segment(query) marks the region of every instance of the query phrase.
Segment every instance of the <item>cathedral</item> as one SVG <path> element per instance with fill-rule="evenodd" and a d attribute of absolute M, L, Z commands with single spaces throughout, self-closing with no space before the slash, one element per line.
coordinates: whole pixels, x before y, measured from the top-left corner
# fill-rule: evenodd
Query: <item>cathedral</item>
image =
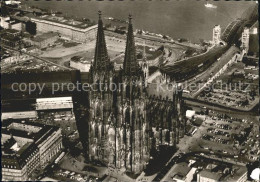
<path fill-rule="evenodd" d="M 90 81 L 93 89 L 89 92 L 89 105 L 88 138 L 88 157 L 90 161 L 98 161 L 112 168 L 122 169 L 134 173 L 139 173 L 144 170 L 149 161 L 151 149 L 159 150 L 159 146 L 163 145 L 170 146 L 176 146 L 179 140 L 184 134 L 185 126 L 182 108 L 182 90 L 172 93 L 172 98 L 155 95 L 148 92 L 149 85 L 147 81 L 149 74 L 149 70 L 144 50 L 143 60 L 140 66 L 137 60 L 132 21 L 131 15 L 129 15 L 129 21 L 123 68 L 116 72 L 113 64 L 110 60 L 108 55 L 101 16 L 101 11 L 99 14 L 97 36 L 94 59 L 90 69 Z"/>

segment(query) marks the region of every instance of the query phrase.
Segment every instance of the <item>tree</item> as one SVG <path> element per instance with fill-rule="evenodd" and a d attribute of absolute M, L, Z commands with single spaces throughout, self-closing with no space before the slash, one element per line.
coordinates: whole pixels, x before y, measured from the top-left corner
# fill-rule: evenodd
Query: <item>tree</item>
<path fill-rule="evenodd" d="M 37 30 L 37 26 L 36 23 L 29 21 L 27 22 L 26 23 L 26 31 L 32 35 L 36 35 Z"/>

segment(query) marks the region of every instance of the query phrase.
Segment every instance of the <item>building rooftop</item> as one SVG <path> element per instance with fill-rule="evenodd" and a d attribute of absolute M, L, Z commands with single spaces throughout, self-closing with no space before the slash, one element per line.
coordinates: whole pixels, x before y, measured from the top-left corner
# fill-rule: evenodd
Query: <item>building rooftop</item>
<path fill-rule="evenodd" d="M 91 61 L 89 60 L 85 57 L 77 56 L 75 56 L 71 58 L 71 61 L 75 62 L 79 62 L 85 64 L 91 64 Z"/>
<path fill-rule="evenodd" d="M 247 168 L 243 166 L 235 166 L 233 167 L 234 173 L 233 175 L 229 175 L 226 177 L 225 177 L 224 181 L 242 181 L 240 180 L 239 180 L 243 175 L 247 173 Z"/>
<path fill-rule="evenodd" d="M 6 120 L 2 122 L 2 134 L 6 138 L 1 140 L 3 144 L 1 148 L 2 148 L 2 167 L 9 168 L 22 169 L 26 162 L 26 161 L 31 154 L 38 150 L 37 146 L 50 136 L 54 132 L 58 130 L 59 128 L 55 126 L 45 125 L 38 123 L 31 122 L 22 120 L 15 120 Z M 12 124 L 18 124 L 27 125 L 27 127 L 16 128 L 20 125 L 15 126 Z M 33 128 L 31 132 L 28 132 L 28 126 Z M 21 138 L 24 142 L 20 142 Z"/>
<path fill-rule="evenodd" d="M 2 40 L 3 39 L 11 41 L 19 41 L 20 39 L 18 35 L 19 35 L 19 31 L 12 29 L 4 29 L 6 30 L 2 30 L 0 34 Z"/>
<path fill-rule="evenodd" d="M 189 172 L 191 169 L 192 168 L 188 167 L 188 164 L 184 162 L 176 164 L 176 166 L 172 175 L 172 178 L 183 180 L 185 180 L 186 176 Z"/>
<path fill-rule="evenodd" d="M 16 149 L 18 150 L 14 150 L 11 146 L 11 148 L 7 148 L 6 146 L 2 147 L 2 167 L 7 168 L 9 168 L 22 169 L 26 163 L 26 161 L 31 154 L 35 151 L 38 150 L 36 145 L 32 142 L 28 142 L 23 145 L 24 146 L 18 146 L 20 147 Z M 16 140 L 12 138 L 14 137 L 12 137 L 8 140 L 14 140 L 14 141 Z"/>
<path fill-rule="evenodd" d="M 5 21 L 9 23 L 12 25 L 19 23 L 22 23 L 18 20 L 13 19 Z"/>
<path fill-rule="evenodd" d="M 18 120 L 10 119 L 2 122 L 2 133 L 8 135 L 16 136 L 24 138 L 31 139 L 38 143 L 42 142 L 44 139 L 51 135 L 51 133 L 58 130 L 59 128 L 55 126 L 48 125 L 44 125 L 39 123 L 22 120 Z M 33 127 L 34 130 L 36 128 L 37 130 L 29 132 L 28 133 L 27 129 L 18 129 L 10 126 L 14 123 L 22 124 Z"/>
<path fill-rule="evenodd" d="M 36 42 L 40 42 L 50 38 L 58 36 L 58 33 L 54 32 L 46 32 L 48 33 L 44 33 L 40 35 L 39 35 L 32 39 L 32 40 Z"/>
<path fill-rule="evenodd" d="M 5 28 L 4 33 L 11 34 L 17 33 L 17 35 L 20 31 L 13 29 L 6 29 Z"/>
<path fill-rule="evenodd" d="M 207 170 L 204 170 L 199 173 L 201 177 L 203 177 L 215 180 L 219 181 L 220 177 L 221 179 L 222 174 L 211 172 Z"/>
<path fill-rule="evenodd" d="M 14 41 L 15 42 L 20 40 L 20 38 L 19 37 L 15 37 L 10 35 L 4 34 L 6 35 L 1 36 L 1 39 L 10 41 Z"/>
<path fill-rule="evenodd" d="M 26 15 L 32 18 L 33 18 L 41 20 L 45 20 L 50 21 L 56 23 L 58 23 L 70 26 L 77 28 L 84 29 L 88 28 L 94 25 L 94 23 L 75 20 L 71 18 L 67 18 L 60 16 L 53 15 L 49 15 L 35 16 L 31 14 L 28 14 L 30 15 Z"/>
<path fill-rule="evenodd" d="M 2 136 L 1 140 L 2 146 L 1 145 L 2 149 L 2 152 L 4 152 L 3 148 L 4 149 L 10 149 L 16 142 L 16 140 L 12 137 L 8 139 L 5 140 Z"/>
<path fill-rule="evenodd" d="M 22 123 L 28 125 L 40 127 L 42 127 L 47 126 L 39 123 L 31 122 L 27 120 L 15 119 L 8 119 L 3 122 L 2 123 L 2 128 L 6 127 L 12 124 L 13 123 Z"/>

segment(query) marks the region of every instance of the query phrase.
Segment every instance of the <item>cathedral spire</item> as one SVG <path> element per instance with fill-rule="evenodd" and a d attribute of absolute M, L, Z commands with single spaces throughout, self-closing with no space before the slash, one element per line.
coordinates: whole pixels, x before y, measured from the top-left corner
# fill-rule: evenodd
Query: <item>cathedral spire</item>
<path fill-rule="evenodd" d="M 138 70 L 138 64 L 137 60 L 136 55 L 135 45 L 133 32 L 132 17 L 133 16 L 129 15 L 129 20 L 128 31 L 126 44 L 125 55 L 123 66 L 124 74 L 128 76 L 136 75 L 136 74 Z"/>
<path fill-rule="evenodd" d="M 109 59 L 108 55 L 107 50 L 105 39 L 105 37 L 103 29 L 103 23 L 101 17 L 101 11 L 98 11 L 99 21 L 98 19 L 98 24 L 97 37 L 95 51 L 93 67 L 94 72 L 99 71 L 104 71 L 108 69 L 109 67 Z"/>
<path fill-rule="evenodd" d="M 147 61 L 146 50 L 145 51 L 146 44 L 144 40 L 143 51 L 143 61 L 147 62 L 145 61 Z"/>

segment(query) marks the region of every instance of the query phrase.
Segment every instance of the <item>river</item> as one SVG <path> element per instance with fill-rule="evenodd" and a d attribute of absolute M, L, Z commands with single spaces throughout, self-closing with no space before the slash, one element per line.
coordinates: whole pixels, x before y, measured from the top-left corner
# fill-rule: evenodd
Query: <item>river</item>
<path fill-rule="evenodd" d="M 127 19 L 129 13 L 133 14 L 133 21 L 135 29 L 142 29 L 147 31 L 171 36 L 175 39 L 184 38 L 191 40 L 193 42 L 199 42 L 199 39 L 211 40 L 212 34 L 212 28 L 218 23 L 224 29 L 228 23 L 237 18 L 240 17 L 244 10 L 256 2 L 242 1 L 212 1 L 210 2 L 218 7 L 216 9 L 210 8 L 206 8 L 204 5 L 206 1 L 182 0 L 155 0 L 151 1 L 145 0 L 138 0 L 132 1 L 128 0 L 120 1 L 95 1 L 97 0 L 89 1 L 85 0 L 81 1 L 76 0 L 72 1 L 62 0 L 64 1 L 46 1 L 44 0 L 40 1 L 29 0 L 22 2 L 29 6 L 37 6 L 37 7 L 55 11 L 59 11 L 66 15 L 83 18 L 87 18 L 93 20 L 97 20 L 97 11 L 101 10 L 104 17 L 113 17 L 119 19 Z"/>

